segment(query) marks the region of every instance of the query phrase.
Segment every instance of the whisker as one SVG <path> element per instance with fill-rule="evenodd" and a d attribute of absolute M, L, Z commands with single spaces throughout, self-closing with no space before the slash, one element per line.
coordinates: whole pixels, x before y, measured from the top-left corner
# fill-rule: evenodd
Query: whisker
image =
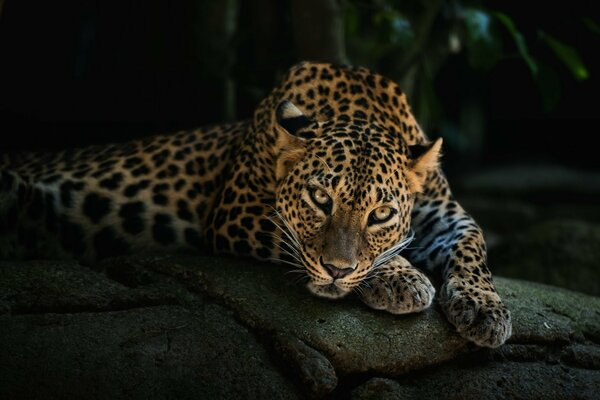
<path fill-rule="evenodd" d="M 302 265 L 286 260 L 282 259 L 270 258 L 267 260 L 272 261 L 282 263 L 290 265 L 297 267 L 302 267 Z"/>
<path fill-rule="evenodd" d="M 306 273 L 306 271 L 299 269 L 293 269 L 291 270 L 287 271 L 283 274 L 285 275 L 292 274 L 300 274 L 305 275 Z"/>
<path fill-rule="evenodd" d="M 412 231 L 404 238 L 398 242 L 398 243 L 382 253 L 374 260 L 373 264 L 375 268 L 381 265 L 397 255 L 403 250 L 413 241 L 415 236 L 414 231 L 410 230 Z"/>
<path fill-rule="evenodd" d="M 271 217 L 267 216 L 268 219 L 272 221 L 275 226 L 287 236 L 289 240 L 295 244 L 297 243 L 297 239 L 287 231 L 289 230 L 285 229 L 275 221 Z M 285 223 L 282 218 L 279 214 L 275 215 Z"/>
<path fill-rule="evenodd" d="M 282 252 L 291 256 L 298 259 L 300 258 L 300 254 L 298 250 L 293 246 L 286 242 L 280 237 L 279 236 L 275 236 L 281 243 L 281 244 L 276 242 L 274 243 L 281 251 Z M 287 245 L 287 248 L 283 247 L 283 245 Z"/>
<path fill-rule="evenodd" d="M 289 239 L 291 241 L 299 248 L 301 248 L 300 242 L 291 226 L 289 224 L 283 217 L 275 207 L 271 206 L 274 214 L 273 216 L 277 216 L 279 219 L 287 229 L 283 229 L 283 227 L 275 221 L 272 217 L 268 216 L 269 220 L 275 224 Z"/>
<path fill-rule="evenodd" d="M 333 172 L 332 168 L 328 165 L 326 161 L 324 161 L 321 157 L 317 156 L 316 156 L 318 160 L 324 164 L 325 165 L 327 169 L 330 174 L 333 174 Z"/>

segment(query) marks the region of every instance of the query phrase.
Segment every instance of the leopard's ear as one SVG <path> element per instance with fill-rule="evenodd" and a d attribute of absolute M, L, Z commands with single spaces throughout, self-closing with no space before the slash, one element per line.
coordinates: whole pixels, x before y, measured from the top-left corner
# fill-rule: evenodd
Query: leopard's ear
<path fill-rule="evenodd" d="M 309 118 L 289 100 L 284 100 L 277 106 L 275 114 L 277 124 L 292 136 L 297 136 L 302 137 L 301 131 L 312 125 L 315 122 Z"/>
<path fill-rule="evenodd" d="M 290 101 L 284 99 L 277 107 L 275 111 L 275 118 L 276 148 L 274 152 L 276 159 L 276 180 L 282 179 L 303 156 L 305 149 L 305 140 L 311 137 L 311 131 L 306 129 L 315 123 L 309 118 Z"/>
<path fill-rule="evenodd" d="M 409 146 L 410 158 L 409 170 L 407 176 L 409 186 L 412 192 L 417 193 L 422 191 L 428 173 L 438 168 L 439 164 L 439 159 L 441 155 L 441 147 L 443 140 L 442 138 L 438 138 L 437 140 L 429 144 Z"/>

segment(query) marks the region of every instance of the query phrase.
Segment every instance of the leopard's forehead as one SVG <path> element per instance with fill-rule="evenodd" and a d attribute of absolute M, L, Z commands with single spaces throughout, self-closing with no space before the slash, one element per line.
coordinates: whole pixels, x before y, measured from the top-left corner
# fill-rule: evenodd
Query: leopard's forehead
<path fill-rule="evenodd" d="M 318 137 L 306 141 L 306 154 L 297 174 L 292 175 L 293 180 L 297 179 L 304 185 L 316 184 L 330 190 L 342 204 L 370 206 L 381 202 L 404 201 L 406 196 L 404 188 L 403 171 L 408 165 L 406 154 L 406 147 L 398 137 L 382 128 L 375 125 L 340 124 L 330 123 L 323 126 Z"/>

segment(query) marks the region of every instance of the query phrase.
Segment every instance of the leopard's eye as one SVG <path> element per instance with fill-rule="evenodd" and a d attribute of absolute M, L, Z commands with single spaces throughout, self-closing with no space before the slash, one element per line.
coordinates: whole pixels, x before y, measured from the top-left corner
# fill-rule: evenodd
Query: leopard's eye
<path fill-rule="evenodd" d="M 328 215 L 331 211 L 332 201 L 330 197 L 324 190 L 317 188 L 311 188 L 309 193 L 311 198 L 316 205 L 320 208 Z"/>
<path fill-rule="evenodd" d="M 391 207 L 387 206 L 381 206 L 371 212 L 369 216 L 368 223 L 370 225 L 383 223 L 391 219 L 396 212 L 396 210 Z"/>

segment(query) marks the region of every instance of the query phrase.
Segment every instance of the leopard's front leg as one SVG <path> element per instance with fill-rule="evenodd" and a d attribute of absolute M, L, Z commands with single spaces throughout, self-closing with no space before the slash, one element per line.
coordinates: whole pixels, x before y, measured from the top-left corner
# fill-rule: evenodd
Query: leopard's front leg
<path fill-rule="evenodd" d="M 372 277 L 365 281 L 365 285 L 358 291 L 361 298 L 367 305 L 375 309 L 387 311 L 394 314 L 404 314 L 422 311 L 430 306 L 435 294 L 435 289 L 425 274 L 412 266 L 409 261 L 400 256 L 396 256 L 389 261 L 375 270 Z"/>
<path fill-rule="evenodd" d="M 413 212 L 412 224 L 416 234 L 416 239 L 411 246 L 412 250 L 407 256 L 413 263 L 441 273 L 443 281 L 439 296 L 440 305 L 449 320 L 461 335 L 480 346 L 497 347 L 504 343 L 511 335 L 512 325 L 510 313 L 500 298 L 493 284 L 491 274 L 486 264 L 487 260 L 486 247 L 482 231 L 476 223 L 452 197 L 445 177 L 438 171 L 429 176 L 426 188 L 417 198 Z"/>

